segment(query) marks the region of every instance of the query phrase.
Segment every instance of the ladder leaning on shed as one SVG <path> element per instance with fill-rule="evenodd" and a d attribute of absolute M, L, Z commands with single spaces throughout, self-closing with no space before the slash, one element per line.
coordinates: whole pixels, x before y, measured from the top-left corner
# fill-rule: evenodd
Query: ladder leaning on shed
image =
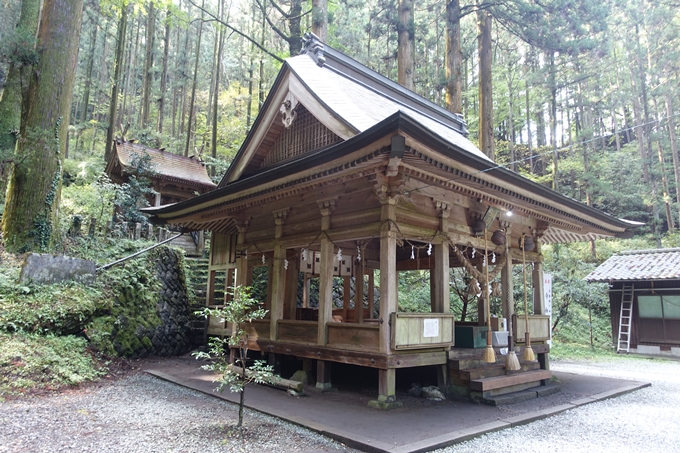
<path fill-rule="evenodd" d="M 622 292 L 619 325 L 617 352 L 624 352 L 628 353 L 630 348 L 631 328 L 631 324 L 633 308 L 634 294 L 634 284 L 623 284 Z"/>

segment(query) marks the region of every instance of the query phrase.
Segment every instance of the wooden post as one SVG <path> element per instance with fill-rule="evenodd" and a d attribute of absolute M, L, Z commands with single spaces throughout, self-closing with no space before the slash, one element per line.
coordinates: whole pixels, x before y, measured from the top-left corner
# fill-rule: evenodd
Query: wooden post
<path fill-rule="evenodd" d="M 543 270 L 543 263 L 540 261 L 534 261 L 532 275 L 532 283 L 534 291 L 533 296 L 534 303 L 533 306 L 533 310 L 534 314 L 545 315 L 544 287 Z M 541 250 L 541 241 L 538 237 L 535 242 L 535 252 L 540 254 Z"/>
<path fill-rule="evenodd" d="M 485 326 L 487 317 L 486 306 L 483 295 L 484 287 L 483 281 L 479 281 L 480 288 L 482 289 L 482 295 L 477 298 L 478 310 L 478 326 Z M 483 274 L 484 272 L 482 265 L 481 259 L 478 259 L 475 266 L 479 272 Z"/>
<path fill-rule="evenodd" d="M 391 354 L 390 335 L 391 335 L 389 323 L 391 314 L 397 311 L 397 281 L 396 258 L 396 232 L 393 225 L 387 221 L 396 221 L 396 200 L 392 198 L 388 198 L 383 202 L 381 217 L 383 224 L 380 235 L 380 323 L 379 338 L 380 352 L 384 354 Z"/>
<path fill-rule="evenodd" d="M 285 319 L 296 320 L 297 298 L 299 268 L 299 262 L 297 258 L 293 259 L 289 260 L 288 268 L 286 272 L 286 285 L 285 292 L 286 294 L 284 307 L 287 307 Z M 296 252 L 296 258 L 298 255 L 297 250 Z"/>
<path fill-rule="evenodd" d="M 435 291 L 432 298 L 433 312 L 440 313 L 448 313 L 450 310 L 450 304 L 449 249 L 448 243 L 444 242 L 440 244 L 434 244 L 434 251 L 435 256 L 434 265 L 434 282 L 430 289 Z M 440 229 L 445 235 L 448 230 L 449 205 L 445 202 L 434 200 L 439 213 L 440 223 Z M 431 281 L 433 276 L 431 274 Z"/>
<path fill-rule="evenodd" d="M 511 231 L 510 224 L 504 221 L 500 226 L 506 230 L 505 256 L 502 258 L 506 260 L 505 266 L 501 271 L 502 297 L 502 314 L 505 319 L 506 317 L 506 323 L 509 323 L 514 313 L 513 280 L 513 267 L 511 254 L 509 252 L 511 236 Z"/>
<path fill-rule="evenodd" d="M 363 258 L 355 263 L 354 269 L 355 281 L 355 296 L 354 300 L 355 312 L 355 322 L 359 323 L 363 323 L 364 315 L 364 277 Z"/>
<path fill-rule="evenodd" d="M 350 300 L 350 294 L 351 290 L 350 285 L 350 277 L 346 276 L 343 279 L 343 321 L 348 323 L 348 315 Z"/>
<path fill-rule="evenodd" d="M 158 192 L 156 192 L 154 202 L 154 207 L 157 207 L 161 205 L 161 194 Z"/>
<path fill-rule="evenodd" d="M 204 231 L 200 230 L 198 233 L 198 238 L 197 251 L 199 255 L 202 255 L 204 251 L 205 247 Z"/>
<path fill-rule="evenodd" d="M 246 252 L 242 251 L 236 260 L 236 265 L 235 286 L 247 286 L 248 282 L 248 264 Z M 238 230 L 237 242 L 237 246 L 242 246 L 245 242 L 245 237 L 248 225 L 248 222 L 244 222 L 237 226 Z"/>
<path fill-rule="evenodd" d="M 285 267 L 286 253 L 286 249 L 279 241 L 283 235 L 283 225 L 288 213 L 288 209 L 272 212 L 275 220 L 275 236 L 276 244 L 274 247 L 274 254 L 273 261 L 268 278 L 271 287 L 270 310 L 270 341 L 276 341 L 278 337 L 278 321 L 283 319 L 283 315 L 285 298 L 285 290 L 286 272 Z"/>
<path fill-rule="evenodd" d="M 374 285 L 374 269 L 369 269 L 367 273 L 368 277 L 368 303 L 369 319 L 374 319 L 374 308 L 375 310 L 374 301 L 375 290 Z"/>
<path fill-rule="evenodd" d="M 316 388 L 322 390 L 328 390 L 332 388 L 331 379 L 331 362 L 327 361 L 319 360 L 317 362 L 317 371 Z"/>
<path fill-rule="evenodd" d="M 332 293 L 333 277 L 334 245 L 326 234 L 322 234 L 320 248 L 319 298 L 317 344 L 321 346 L 326 346 L 326 324 L 332 321 Z M 335 199 L 318 202 L 321 215 L 321 227 L 322 231 L 326 231 L 330 229 L 331 221 L 331 213 L 335 205 Z"/>
<path fill-rule="evenodd" d="M 308 308 L 309 306 L 310 294 L 310 274 L 305 272 L 304 276 L 303 297 L 302 304 L 303 308 Z"/>

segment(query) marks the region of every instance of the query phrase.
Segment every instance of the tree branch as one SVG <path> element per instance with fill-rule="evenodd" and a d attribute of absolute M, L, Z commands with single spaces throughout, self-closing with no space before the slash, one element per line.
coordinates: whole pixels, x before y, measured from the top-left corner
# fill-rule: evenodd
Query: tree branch
<path fill-rule="evenodd" d="M 217 23 L 218 22 L 226 27 L 249 41 L 265 53 L 279 62 L 283 62 L 283 59 L 282 59 L 267 49 L 255 40 L 249 36 L 232 26 L 217 17 L 211 12 L 203 8 L 198 5 L 192 0 L 188 0 L 192 5 L 198 8 L 214 19 Z"/>

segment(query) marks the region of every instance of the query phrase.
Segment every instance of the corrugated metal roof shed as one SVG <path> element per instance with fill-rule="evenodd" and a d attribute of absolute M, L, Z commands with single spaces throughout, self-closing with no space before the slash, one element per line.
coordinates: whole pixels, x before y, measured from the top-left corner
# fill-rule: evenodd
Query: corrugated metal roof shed
<path fill-rule="evenodd" d="M 659 280 L 680 279 L 680 248 L 670 248 L 666 249 L 654 249 L 623 252 L 608 259 L 587 276 L 585 280 L 591 282 L 601 282 L 643 280 Z"/>

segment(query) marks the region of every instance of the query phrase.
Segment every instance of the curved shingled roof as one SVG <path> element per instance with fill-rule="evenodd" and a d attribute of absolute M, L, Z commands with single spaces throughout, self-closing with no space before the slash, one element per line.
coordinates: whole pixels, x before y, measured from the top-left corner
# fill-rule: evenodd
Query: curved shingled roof
<path fill-rule="evenodd" d="M 644 280 L 661 280 L 680 279 L 680 248 L 669 248 L 667 249 L 657 249 L 629 251 L 612 256 L 584 278 L 589 282 L 602 282 Z"/>

